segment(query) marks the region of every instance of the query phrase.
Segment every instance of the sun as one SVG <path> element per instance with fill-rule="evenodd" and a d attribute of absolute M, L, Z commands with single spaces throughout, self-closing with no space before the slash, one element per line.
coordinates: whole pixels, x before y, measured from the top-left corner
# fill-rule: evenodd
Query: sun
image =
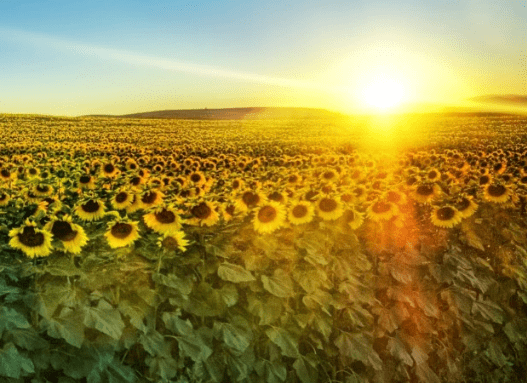
<path fill-rule="evenodd" d="M 405 96 L 404 87 L 400 83 L 394 80 L 384 79 L 377 80 L 367 85 L 363 93 L 364 101 L 366 105 L 379 111 L 386 111 L 391 110 L 400 105 L 404 100 L 404 94 Z"/>

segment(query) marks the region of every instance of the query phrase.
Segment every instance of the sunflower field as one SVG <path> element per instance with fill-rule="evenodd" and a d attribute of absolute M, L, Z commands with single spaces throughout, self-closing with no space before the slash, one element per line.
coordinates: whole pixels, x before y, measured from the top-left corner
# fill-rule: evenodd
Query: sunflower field
<path fill-rule="evenodd" d="M 213 121 L 87 117 L 67 118 L 27 115 L 0 115 L 0 382 L 62 383 L 79 382 L 346 382 L 520 382 L 527 374 L 527 117 L 491 115 L 440 115 L 400 117 L 390 123 L 367 118 L 344 120 L 233 120 Z"/>

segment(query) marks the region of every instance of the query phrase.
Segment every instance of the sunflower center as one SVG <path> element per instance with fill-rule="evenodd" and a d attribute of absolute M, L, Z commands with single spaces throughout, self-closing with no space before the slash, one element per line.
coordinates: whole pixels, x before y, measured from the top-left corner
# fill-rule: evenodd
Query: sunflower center
<path fill-rule="evenodd" d="M 462 211 L 466 209 L 470 206 L 470 201 L 469 199 L 464 197 L 458 204 L 457 207 L 458 210 Z"/>
<path fill-rule="evenodd" d="M 1 194 L 0 197 L 0 201 L 4 201 L 7 197 L 7 194 Z"/>
<path fill-rule="evenodd" d="M 125 223 L 118 223 L 114 224 L 111 230 L 111 234 L 116 238 L 121 239 L 127 238 L 131 233 L 133 228 L 132 229 L 132 225 Z"/>
<path fill-rule="evenodd" d="M 87 183 L 91 180 L 91 176 L 87 175 L 84 175 L 80 177 L 80 183 L 86 184 Z"/>
<path fill-rule="evenodd" d="M 389 202 L 396 203 L 400 202 L 401 198 L 401 195 L 398 193 L 393 191 L 389 191 L 387 195 L 387 199 Z"/>
<path fill-rule="evenodd" d="M 330 171 L 326 171 L 323 175 L 323 178 L 328 180 L 333 178 L 335 175 L 334 173 Z"/>
<path fill-rule="evenodd" d="M 354 211 L 350 210 L 347 210 L 344 215 L 344 219 L 346 223 L 353 222 L 355 219 L 355 215 Z"/>
<path fill-rule="evenodd" d="M 162 244 L 164 247 L 170 250 L 174 250 L 178 249 L 179 243 L 178 245 L 178 241 L 174 238 L 170 236 L 163 239 Z"/>
<path fill-rule="evenodd" d="M 225 210 L 228 214 L 232 216 L 233 214 L 234 216 L 235 206 L 233 205 L 229 205 Z"/>
<path fill-rule="evenodd" d="M 111 173 L 113 172 L 115 168 L 113 164 L 106 164 L 103 169 L 105 170 L 103 171 L 107 173 Z"/>
<path fill-rule="evenodd" d="M 36 189 L 38 192 L 45 193 L 49 191 L 49 186 L 45 185 L 42 186 L 40 185 L 36 187 Z"/>
<path fill-rule="evenodd" d="M 486 175 L 485 175 L 481 177 L 480 177 L 479 181 L 480 185 L 482 185 L 486 184 L 490 181 L 490 177 Z"/>
<path fill-rule="evenodd" d="M 296 218 L 301 218 L 306 216 L 308 212 L 308 208 L 306 206 L 302 205 L 297 205 L 293 208 L 292 213 L 292 215 Z"/>
<path fill-rule="evenodd" d="M 311 190 L 307 192 L 304 197 L 307 201 L 311 201 L 312 202 L 316 196 L 317 196 L 318 192 Z"/>
<path fill-rule="evenodd" d="M 41 232 L 36 233 L 34 227 L 26 226 L 22 233 L 18 234 L 18 238 L 20 242 L 24 245 L 28 247 L 38 247 L 44 244 L 45 240 L 44 236 Z"/>
<path fill-rule="evenodd" d="M 204 219 L 208 217 L 212 212 L 209 206 L 204 202 L 203 202 L 198 205 L 194 206 L 191 210 L 191 212 L 196 218 L 200 219 Z"/>
<path fill-rule="evenodd" d="M 390 210 L 391 206 L 390 204 L 383 201 L 378 201 L 374 203 L 372 207 L 372 211 L 377 214 L 380 214 L 388 212 Z"/>
<path fill-rule="evenodd" d="M 155 192 L 151 191 L 152 192 L 149 192 L 142 197 L 141 201 L 146 204 L 150 204 L 154 202 L 156 199 L 157 195 Z"/>
<path fill-rule="evenodd" d="M 234 189 L 238 189 L 240 187 L 240 183 L 239 180 L 234 180 L 232 184 L 232 188 Z"/>
<path fill-rule="evenodd" d="M 263 223 L 266 223 L 271 222 L 275 219 L 277 215 L 277 211 L 274 207 L 270 206 L 264 206 L 259 210 L 258 215 L 258 220 Z"/>
<path fill-rule="evenodd" d="M 83 210 L 88 213 L 93 213 L 97 212 L 100 208 L 100 206 L 98 202 L 97 201 L 89 200 L 88 202 L 82 205 L 81 206 L 82 210 Z"/>
<path fill-rule="evenodd" d="M 499 197 L 505 194 L 507 191 L 506 187 L 502 185 L 490 185 L 487 190 L 489 195 L 493 196 L 494 197 Z"/>
<path fill-rule="evenodd" d="M 430 185 L 419 185 L 416 191 L 417 193 L 418 194 L 422 196 L 429 196 L 433 194 L 434 192 L 434 190 L 432 186 Z"/>
<path fill-rule="evenodd" d="M 139 185 L 139 184 L 141 180 L 141 178 L 136 176 L 131 179 L 130 183 L 135 186 Z"/>
<path fill-rule="evenodd" d="M 115 200 L 118 203 L 122 203 L 126 201 L 128 197 L 128 194 L 125 192 L 121 192 L 116 195 Z"/>
<path fill-rule="evenodd" d="M 175 214 L 171 211 L 164 209 L 161 212 L 157 213 L 155 213 L 155 217 L 157 221 L 163 224 L 170 224 L 174 222 L 176 218 Z"/>
<path fill-rule="evenodd" d="M 330 198 L 322 198 L 319 204 L 320 211 L 321 210 L 325 212 L 329 212 L 333 211 L 337 208 L 338 204 L 337 203 L 334 199 Z"/>
<path fill-rule="evenodd" d="M 448 207 L 443 207 L 437 210 L 437 211 L 436 215 L 438 219 L 443 221 L 447 221 L 451 219 L 455 216 L 455 211 L 453 208 L 446 206 Z"/>
<path fill-rule="evenodd" d="M 64 242 L 70 241 L 74 239 L 75 239 L 76 235 L 77 235 L 77 231 L 74 231 L 71 226 L 70 223 L 62 221 L 54 221 L 53 226 L 51 231 L 54 236 L 55 237 Z"/>
<path fill-rule="evenodd" d="M 200 181 L 201 179 L 201 175 L 199 174 L 192 174 L 190 178 L 191 178 L 191 181 L 195 183 Z"/>
<path fill-rule="evenodd" d="M 250 207 L 255 205 L 259 202 L 259 198 L 260 199 L 258 195 L 251 192 L 245 192 L 242 197 L 243 202 L 248 206 Z"/>
<path fill-rule="evenodd" d="M 272 193 L 271 193 L 268 198 L 271 200 L 279 202 L 282 202 L 284 199 L 283 195 L 280 193 L 276 191 Z"/>
<path fill-rule="evenodd" d="M 6 169 L 2 169 L 0 173 L 2 177 L 8 178 L 9 176 L 10 178 L 10 172 Z"/>

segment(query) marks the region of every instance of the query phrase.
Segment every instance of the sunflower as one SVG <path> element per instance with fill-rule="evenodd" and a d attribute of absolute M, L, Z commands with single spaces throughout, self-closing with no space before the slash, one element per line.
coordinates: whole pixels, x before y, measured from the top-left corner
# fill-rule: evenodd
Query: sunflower
<path fill-rule="evenodd" d="M 254 192 L 250 190 L 246 190 L 246 191 L 242 193 L 240 197 L 235 201 L 236 210 L 242 212 L 246 212 L 250 209 L 254 208 L 263 204 L 266 199 L 264 195 L 258 192 Z"/>
<path fill-rule="evenodd" d="M 10 171 L 9 169 L 5 168 L 0 168 L 0 180 L 2 180 L 6 182 L 14 180 L 16 176 L 16 173 Z"/>
<path fill-rule="evenodd" d="M 201 186 L 205 184 L 206 183 L 206 179 L 204 174 L 200 171 L 195 171 L 189 175 L 188 179 L 193 185 L 197 186 Z"/>
<path fill-rule="evenodd" d="M 79 187 L 82 189 L 94 189 L 95 187 L 95 180 L 93 176 L 89 174 L 84 174 L 79 177 Z"/>
<path fill-rule="evenodd" d="M 140 199 L 141 203 L 141 207 L 146 210 L 147 209 L 158 205 L 161 204 L 164 196 L 165 195 L 158 190 L 152 189 L 153 190 L 148 190 L 142 193 Z"/>
<path fill-rule="evenodd" d="M 8 204 L 11 198 L 10 198 L 9 194 L 8 194 L 4 191 L 0 191 L 0 206 L 4 206 Z"/>
<path fill-rule="evenodd" d="M 97 220 L 101 218 L 105 215 L 105 209 L 104 202 L 100 200 L 94 199 L 90 199 L 82 203 L 75 207 L 74 211 L 78 217 L 85 221 L 92 221 Z"/>
<path fill-rule="evenodd" d="M 325 195 L 318 199 L 316 203 L 316 207 L 319 218 L 320 216 L 324 220 L 334 220 L 340 217 L 344 212 L 342 203 L 339 198 L 332 197 L 328 195 Z"/>
<path fill-rule="evenodd" d="M 413 198 L 417 201 L 424 204 L 429 203 L 440 195 L 441 191 L 440 187 L 436 183 L 429 184 L 431 183 L 424 183 L 426 184 L 421 184 L 415 187 L 413 194 Z"/>
<path fill-rule="evenodd" d="M 431 216 L 431 220 L 434 225 L 440 227 L 447 228 L 451 228 L 461 222 L 462 218 L 462 214 L 453 206 L 448 205 L 439 208 L 437 207 L 432 211 Z"/>
<path fill-rule="evenodd" d="M 119 189 L 117 193 L 112 197 L 110 202 L 113 208 L 117 210 L 122 210 L 127 208 L 132 204 L 133 200 L 133 196 L 131 193 L 124 189 Z"/>
<path fill-rule="evenodd" d="M 34 222 L 26 220 L 25 224 L 18 228 L 12 229 L 9 233 L 10 238 L 9 245 L 14 248 L 22 250 L 29 258 L 48 256 L 51 252 L 51 246 L 52 234 L 46 230 L 39 230 Z"/>
<path fill-rule="evenodd" d="M 236 208 L 234 204 L 221 203 L 220 208 L 221 215 L 224 221 L 227 222 L 231 221 L 236 215 Z"/>
<path fill-rule="evenodd" d="M 358 229 L 362 224 L 364 219 L 362 213 L 356 211 L 356 210 L 352 208 L 344 211 L 343 218 L 344 222 L 346 223 L 354 230 Z"/>
<path fill-rule="evenodd" d="M 232 190 L 235 191 L 239 190 L 243 187 L 245 183 L 244 183 L 243 179 L 239 178 L 236 178 L 232 181 L 231 186 Z"/>
<path fill-rule="evenodd" d="M 159 207 L 152 212 L 144 215 L 143 218 L 146 226 L 159 233 L 164 233 L 181 229 L 181 220 L 176 210 L 172 207 Z"/>
<path fill-rule="evenodd" d="M 253 221 L 254 228 L 257 232 L 262 234 L 266 233 L 270 233 L 274 231 L 280 227 L 284 224 L 286 215 L 286 211 L 284 207 L 279 203 L 275 201 L 269 201 L 257 209 L 254 216 Z"/>
<path fill-rule="evenodd" d="M 124 219 L 120 219 L 113 221 L 108 224 L 108 231 L 104 235 L 107 239 L 108 243 L 111 248 L 116 248 L 123 247 L 127 246 L 131 244 L 139 238 L 138 226 L 138 222 Z"/>
<path fill-rule="evenodd" d="M 53 219 L 45 225 L 45 229 L 49 231 L 53 234 L 54 238 L 60 240 L 63 246 L 65 251 L 74 254 L 78 254 L 81 252 L 81 248 L 88 242 L 88 238 L 83 228 L 79 225 L 72 222 L 72 217 L 67 215 L 59 219 Z"/>
<path fill-rule="evenodd" d="M 277 191 L 274 191 L 267 196 L 268 200 L 270 200 L 278 202 L 284 205 L 288 202 L 287 201 L 288 197 L 286 193 L 281 192 Z"/>
<path fill-rule="evenodd" d="M 498 183 L 487 184 L 484 190 L 484 195 L 486 199 L 491 202 L 502 203 L 507 202 L 512 193 L 509 187 L 505 185 Z"/>
<path fill-rule="evenodd" d="M 455 207 L 459 212 L 463 218 L 467 218 L 473 215 L 479 206 L 474 202 L 473 197 L 469 195 L 462 195 L 458 200 L 455 205 Z"/>
<path fill-rule="evenodd" d="M 190 210 L 191 218 L 185 221 L 187 223 L 191 225 L 207 226 L 211 226 L 215 224 L 219 221 L 219 215 L 217 211 L 217 207 L 215 203 L 210 201 L 203 201 L 198 204 L 194 205 Z"/>
<path fill-rule="evenodd" d="M 102 178 L 103 177 L 112 178 L 116 177 L 119 173 L 119 171 L 116 166 L 113 163 L 109 162 L 103 165 L 102 165 L 100 170 Z"/>
<path fill-rule="evenodd" d="M 129 214 L 133 213 L 141 208 L 141 201 L 140 197 L 136 194 L 131 194 L 131 204 L 124 209 L 126 209 L 126 213 Z"/>
<path fill-rule="evenodd" d="M 288 211 L 288 218 L 289 222 L 295 225 L 298 225 L 310 222 L 312 221 L 315 213 L 315 208 L 313 204 L 308 201 L 293 201 L 290 205 Z"/>
<path fill-rule="evenodd" d="M 36 195 L 40 197 L 46 197 L 53 193 L 53 189 L 51 186 L 44 184 L 39 184 L 34 188 L 32 192 Z"/>
<path fill-rule="evenodd" d="M 158 245 L 168 250 L 173 251 L 178 250 L 182 252 L 185 252 L 189 243 L 189 240 L 185 239 L 185 232 L 177 230 L 179 231 L 167 233 L 169 232 L 165 232 L 162 237 L 158 241 Z"/>
<path fill-rule="evenodd" d="M 397 207 L 392 203 L 388 201 L 380 199 L 376 199 L 367 209 L 368 218 L 372 219 L 372 220 L 377 222 L 390 219 L 397 214 Z"/>

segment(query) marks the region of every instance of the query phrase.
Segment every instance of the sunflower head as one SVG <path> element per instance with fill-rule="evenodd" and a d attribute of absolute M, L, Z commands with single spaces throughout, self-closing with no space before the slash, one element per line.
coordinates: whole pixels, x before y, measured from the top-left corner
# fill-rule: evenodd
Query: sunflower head
<path fill-rule="evenodd" d="M 458 210 L 452 206 L 449 205 L 437 208 L 432 211 L 431 216 L 431 220 L 434 225 L 440 227 L 446 228 L 450 228 L 456 225 L 461 222 L 462 216 Z"/>
<path fill-rule="evenodd" d="M 138 226 L 138 222 L 132 221 L 125 219 L 119 219 L 109 223 L 107 232 L 103 235 L 107 238 L 108 243 L 111 248 L 125 247 L 131 244 L 139 238 Z"/>

